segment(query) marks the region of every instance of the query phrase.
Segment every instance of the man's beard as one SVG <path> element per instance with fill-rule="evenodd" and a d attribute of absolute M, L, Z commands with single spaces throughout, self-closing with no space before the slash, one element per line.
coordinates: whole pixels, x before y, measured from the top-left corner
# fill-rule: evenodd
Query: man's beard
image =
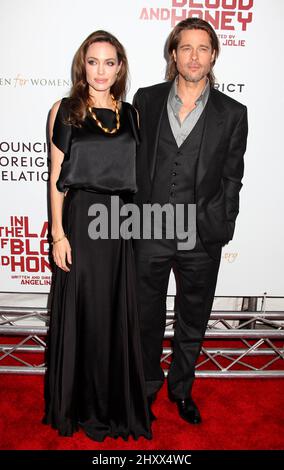
<path fill-rule="evenodd" d="M 209 71 L 205 73 L 203 72 L 205 71 L 201 71 L 198 75 L 192 75 L 189 73 L 184 73 L 186 74 L 179 72 L 179 73 L 184 79 L 185 81 L 193 83 L 197 83 L 206 77 Z"/>

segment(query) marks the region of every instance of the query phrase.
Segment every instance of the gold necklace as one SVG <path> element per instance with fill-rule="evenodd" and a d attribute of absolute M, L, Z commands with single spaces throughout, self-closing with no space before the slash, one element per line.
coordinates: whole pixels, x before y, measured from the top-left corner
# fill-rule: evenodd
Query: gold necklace
<path fill-rule="evenodd" d="M 110 95 L 113 102 L 115 108 L 116 120 L 116 127 L 112 129 L 110 129 L 106 127 L 104 127 L 102 123 L 97 117 L 91 106 L 88 107 L 90 114 L 95 121 L 98 126 L 99 127 L 106 133 L 110 134 L 114 134 L 115 133 L 119 130 L 120 126 L 120 118 L 119 111 L 118 107 L 117 102 L 112 94 Z"/>

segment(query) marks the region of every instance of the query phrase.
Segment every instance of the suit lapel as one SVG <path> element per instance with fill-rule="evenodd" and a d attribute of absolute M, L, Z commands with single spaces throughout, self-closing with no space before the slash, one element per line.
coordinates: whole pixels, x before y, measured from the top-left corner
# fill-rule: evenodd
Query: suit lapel
<path fill-rule="evenodd" d="M 196 185 L 200 184 L 209 167 L 209 161 L 214 155 L 214 150 L 222 136 L 223 125 L 225 118 L 225 112 L 218 93 L 215 89 L 211 89 L 210 94 L 208 99 L 206 115 L 199 156 L 197 168 Z M 150 176 L 152 185 L 154 177 L 157 155 L 157 151 L 159 139 L 162 116 L 167 104 L 167 99 L 173 82 L 167 82 L 156 88 L 156 93 L 152 97 L 153 102 L 150 103 L 151 109 L 150 108 L 151 117 L 148 121 L 148 148 L 153 150 L 148 152 Z"/>
<path fill-rule="evenodd" d="M 157 154 L 157 150 L 160 132 L 161 122 L 164 110 L 167 104 L 167 99 L 173 82 L 166 82 L 161 85 L 161 87 L 156 90 L 156 95 L 153 100 L 153 103 L 150 104 L 151 108 L 150 112 L 152 116 L 151 117 L 148 122 L 149 127 L 148 131 L 149 145 L 148 149 L 154 149 L 148 153 L 150 174 L 151 183 L 153 182 L 155 170 Z"/>
<path fill-rule="evenodd" d="M 222 124 L 224 123 L 225 115 L 223 106 L 218 95 L 218 93 L 215 89 L 211 89 L 210 94 L 208 99 L 206 115 L 204 129 L 201 143 L 199 156 L 197 169 L 196 182 L 197 187 L 199 185 L 210 165 L 209 161 L 214 155 L 214 151 L 218 143 L 222 136 L 223 128 Z"/>

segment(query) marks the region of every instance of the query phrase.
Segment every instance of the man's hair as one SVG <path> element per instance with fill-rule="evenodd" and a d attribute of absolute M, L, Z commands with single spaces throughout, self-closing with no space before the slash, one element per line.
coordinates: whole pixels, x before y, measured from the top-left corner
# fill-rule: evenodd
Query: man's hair
<path fill-rule="evenodd" d="M 189 18 L 178 23 L 172 31 L 168 39 L 167 46 L 169 57 L 168 65 L 167 70 L 167 80 L 173 80 L 177 76 L 178 72 L 176 67 L 176 63 L 173 56 L 173 51 L 176 51 L 180 41 L 181 32 L 185 30 L 202 30 L 207 32 L 209 36 L 211 44 L 212 51 L 215 51 L 215 56 L 211 66 L 211 68 L 207 76 L 209 80 L 210 86 L 213 86 L 215 82 L 214 74 L 212 69 L 220 52 L 220 47 L 219 40 L 214 30 L 211 25 L 207 22 L 201 19 L 197 18 Z"/>

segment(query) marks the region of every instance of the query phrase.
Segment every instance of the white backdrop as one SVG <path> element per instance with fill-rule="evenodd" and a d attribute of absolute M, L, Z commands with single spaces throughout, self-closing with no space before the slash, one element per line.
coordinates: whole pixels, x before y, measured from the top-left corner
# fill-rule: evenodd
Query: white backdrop
<path fill-rule="evenodd" d="M 180 20 L 190 15 L 198 15 L 211 22 L 220 37 L 222 48 L 215 70 L 220 89 L 230 96 L 247 105 L 249 110 L 249 139 L 245 162 L 244 186 L 241 193 L 241 205 L 234 240 L 224 248 L 217 290 L 217 295 L 260 295 L 266 292 L 270 295 L 284 295 L 283 266 L 284 257 L 283 240 L 283 214 L 284 191 L 282 182 L 284 171 L 282 140 L 282 120 L 283 98 L 282 86 L 283 68 L 283 32 L 284 2 L 280 0 L 146 0 L 105 1 L 85 0 L 74 2 L 67 0 L 1 0 L 0 38 L 1 48 L 0 94 L 1 104 L 0 156 L 1 198 L 0 227 L 0 291 L 29 292 L 49 292 L 51 273 L 48 263 L 46 235 L 47 227 L 47 177 L 46 121 L 51 105 L 57 100 L 67 95 L 70 87 L 70 69 L 74 53 L 88 34 L 98 29 L 105 29 L 115 34 L 126 47 L 131 70 L 131 86 L 127 95 L 130 102 L 137 88 L 163 81 L 165 72 L 164 45 L 171 28 Z M 174 293 L 174 283 L 172 278 L 168 291 Z"/>

